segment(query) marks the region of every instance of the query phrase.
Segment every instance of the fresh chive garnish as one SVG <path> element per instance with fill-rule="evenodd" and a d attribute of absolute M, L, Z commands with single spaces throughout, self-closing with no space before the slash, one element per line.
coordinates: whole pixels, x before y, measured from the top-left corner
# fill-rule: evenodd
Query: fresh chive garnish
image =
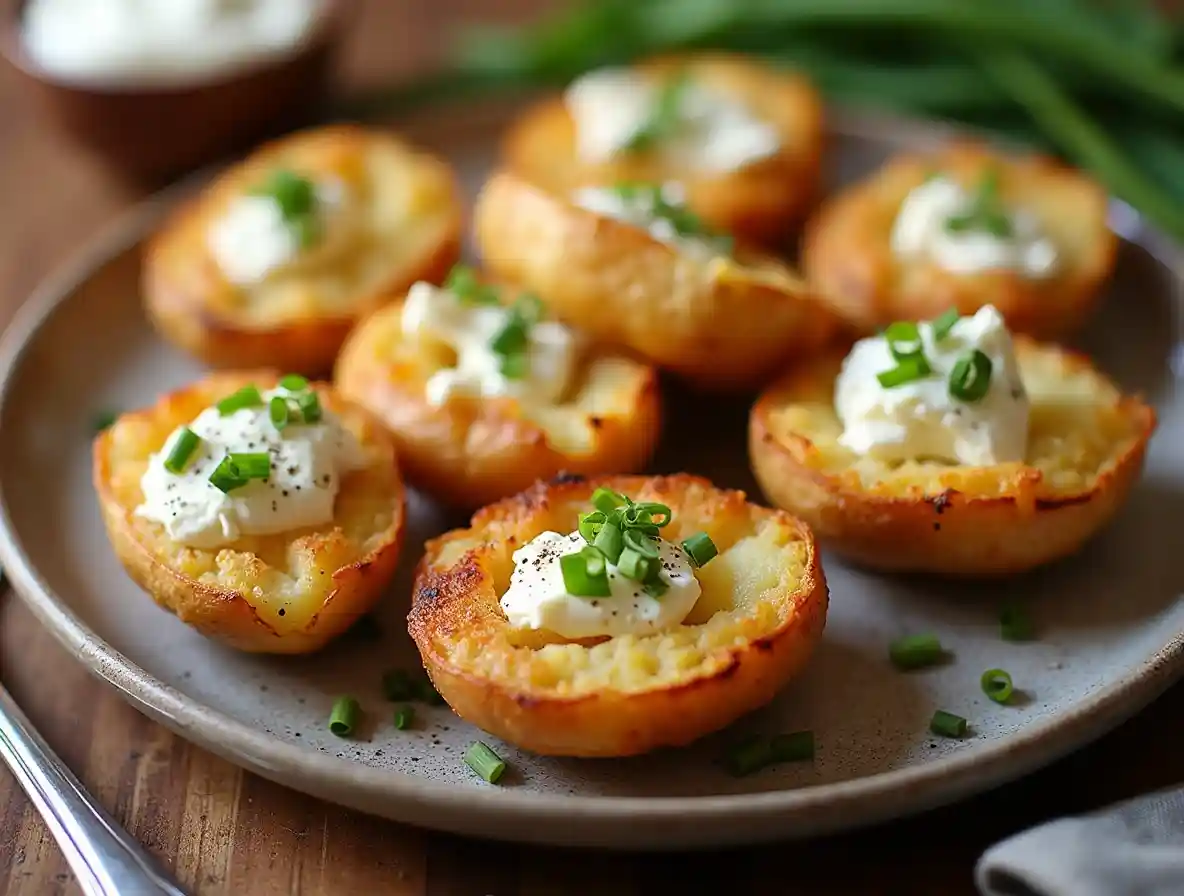
<path fill-rule="evenodd" d="M 104 431 L 114 424 L 119 416 L 117 412 L 107 410 L 96 413 L 92 421 L 92 429 L 96 435 Z"/>
<path fill-rule="evenodd" d="M 290 416 L 288 403 L 283 397 L 275 396 L 270 399 L 268 408 L 270 421 L 277 431 L 281 431 L 288 425 Z"/>
<path fill-rule="evenodd" d="M 918 324 L 911 322 L 898 321 L 891 324 L 886 328 L 884 336 L 893 357 L 898 361 L 918 357 L 923 357 L 923 344 Z"/>
<path fill-rule="evenodd" d="M 956 308 L 951 308 L 934 320 L 931 325 L 933 338 L 935 342 L 943 340 L 950 332 L 960 319 L 960 314 Z"/>
<path fill-rule="evenodd" d="M 944 660 L 945 652 L 936 635 L 926 633 L 901 637 L 889 644 L 889 659 L 900 670 L 914 670 L 938 664 Z"/>
<path fill-rule="evenodd" d="M 528 375 L 530 368 L 530 356 L 524 351 L 518 353 L 503 355 L 499 363 L 499 371 L 506 379 L 515 380 L 522 380 Z"/>
<path fill-rule="evenodd" d="M 877 374 L 877 379 L 883 388 L 892 388 L 927 377 L 931 371 L 928 363 L 922 355 L 907 358 L 898 362 L 897 366 Z"/>
<path fill-rule="evenodd" d="M 813 731 L 806 730 L 792 733 L 777 735 L 773 737 L 770 746 L 770 750 L 773 762 L 783 762 L 802 761 L 813 759 L 815 752 L 815 741 Z"/>
<path fill-rule="evenodd" d="M 382 688 L 384 696 L 388 701 L 397 702 L 417 699 L 419 693 L 418 684 L 409 673 L 401 669 L 395 669 L 382 674 Z"/>
<path fill-rule="evenodd" d="M 989 357 L 980 350 L 974 349 L 955 363 L 949 378 L 949 392 L 953 397 L 966 402 L 978 402 L 989 392 L 992 369 L 992 363 Z"/>
<path fill-rule="evenodd" d="M 984 672 L 981 677 L 980 682 L 983 691 L 992 701 L 1002 704 L 1008 703 L 1014 692 L 1013 682 L 1009 673 L 1002 669 L 991 669 Z"/>
<path fill-rule="evenodd" d="M 594 542 L 602 527 L 606 525 L 607 519 L 606 515 L 600 511 L 596 511 L 589 513 L 581 513 L 578 518 L 578 530 L 581 536 L 590 544 Z"/>
<path fill-rule="evenodd" d="M 301 392 L 309 387 L 309 381 L 303 376 L 295 373 L 285 375 L 279 379 L 279 386 L 289 392 Z"/>
<path fill-rule="evenodd" d="M 561 571 L 566 591 L 573 596 L 591 598 L 612 596 L 606 568 L 607 557 L 589 544 L 576 553 L 564 555 L 560 560 Z"/>
<path fill-rule="evenodd" d="M 718 549 L 710 537 L 704 531 L 693 535 L 683 541 L 682 546 L 694 565 L 698 568 L 703 567 L 718 554 Z"/>
<path fill-rule="evenodd" d="M 652 574 L 657 560 L 644 556 L 631 548 L 627 548 L 621 553 L 617 566 L 621 574 L 630 579 L 640 582 L 648 581 Z"/>
<path fill-rule="evenodd" d="M 515 315 L 511 315 L 490 343 L 490 348 L 494 353 L 504 356 L 520 354 L 526 351 L 529 341 L 528 325 L 522 319 Z"/>
<path fill-rule="evenodd" d="M 270 474 L 270 456 L 267 452 L 235 453 L 228 454 L 227 459 L 235 466 L 241 478 L 250 479 L 267 479 Z"/>
<path fill-rule="evenodd" d="M 397 730 L 405 730 L 411 727 L 414 721 L 414 706 L 406 705 L 397 709 L 394 715 L 394 724 Z"/>
<path fill-rule="evenodd" d="M 308 424 L 313 424 L 319 422 L 322 418 L 323 414 L 318 395 L 315 391 L 309 391 L 299 395 L 296 399 L 297 406 L 301 415 L 302 422 Z"/>
<path fill-rule="evenodd" d="M 753 736 L 734 745 L 726 753 L 724 757 L 724 765 L 733 776 L 742 777 L 753 773 L 765 767 L 772 761 L 772 743 L 770 739 L 757 736 Z"/>
<path fill-rule="evenodd" d="M 656 502 L 641 502 L 631 506 L 634 522 L 640 525 L 651 525 L 658 528 L 662 528 L 668 525 L 672 519 L 672 512 L 669 506 Z"/>
<path fill-rule="evenodd" d="M 1030 618 L 1020 605 L 1010 604 L 1003 607 L 1000 612 L 1000 633 L 1003 640 L 1015 642 L 1030 641 L 1034 636 L 1034 626 Z"/>
<path fill-rule="evenodd" d="M 600 527 L 592 542 L 593 546 L 604 554 L 608 561 L 615 564 L 619 563 L 626 540 L 618 526 L 612 523 L 606 523 Z"/>
<path fill-rule="evenodd" d="M 597 510 L 606 515 L 611 514 L 618 508 L 626 505 L 626 498 L 608 488 L 599 487 L 593 492 L 592 499 L 592 503 Z"/>
<path fill-rule="evenodd" d="M 262 397 L 257 387 L 253 385 L 247 385 L 221 400 L 217 402 L 215 406 L 220 416 L 226 416 L 241 409 L 259 406 L 262 402 Z"/>
<path fill-rule="evenodd" d="M 625 547 L 648 559 L 657 560 L 659 556 L 658 546 L 652 537 L 634 528 L 626 530 L 623 536 L 623 542 Z"/>
<path fill-rule="evenodd" d="M 358 701 L 350 696 L 340 696 L 335 702 L 330 715 L 329 724 L 329 730 L 338 737 L 349 737 L 355 729 L 360 715 L 360 707 Z"/>
<path fill-rule="evenodd" d="M 490 784 L 495 784 L 500 780 L 506 769 L 506 763 L 487 745 L 480 741 L 474 741 L 466 752 L 464 758 L 465 763 L 479 776 Z"/>
<path fill-rule="evenodd" d="M 444 288 L 455 296 L 462 304 L 473 305 L 496 305 L 500 304 L 497 290 L 491 286 L 481 283 L 475 270 L 467 265 L 457 264 L 451 270 L 444 283 Z"/>
<path fill-rule="evenodd" d="M 282 216 L 287 222 L 309 215 L 315 210 L 316 198 L 314 187 L 310 180 L 290 170 L 281 168 L 274 170 L 263 184 L 256 188 L 255 193 L 272 199 L 279 208 Z"/>
<path fill-rule="evenodd" d="M 183 426 L 179 430 L 163 463 L 166 470 L 175 474 L 179 474 L 183 472 L 195 452 L 201 443 L 201 438 L 188 427 Z"/>
<path fill-rule="evenodd" d="M 650 149 L 659 142 L 673 133 L 678 127 L 682 117 L 681 107 L 685 93 L 690 85 L 689 73 L 685 70 L 681 70 L 660 84 L 648 117 L 626 142 L 625 149 L 630 152 L 637 152 Z"/>
<path fill-rule="evenodd" d="M 965 736 L 967 729 L 967 720 L 961 716 L 942 710 L 936 710 L 930 722 L 930 731 L 939 736 L 951 738 L 961 738 Z"/>
<path fill-rule="evenodd" d="M 642 590 L 648 595 L 656 599 L 659 598 L 669 590 L 669 586 L 665 581 L 660 578 L 658 565 L 651 566 L 650 578 L 642 582 Z"/>
<path fill-rule="evenodd" d="M 209 482 L 216 488 L 224 493 L 228 493 L 244 486 L 249 482 L 248 477 L 244 477 L 230 457 L 226 455 L 209 475 Z"/>

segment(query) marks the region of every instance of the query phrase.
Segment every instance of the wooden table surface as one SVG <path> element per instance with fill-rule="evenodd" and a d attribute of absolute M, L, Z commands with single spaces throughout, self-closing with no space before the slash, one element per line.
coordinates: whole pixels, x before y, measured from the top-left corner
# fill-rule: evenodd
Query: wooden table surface
<path fill-rule="evenodd" d="M 257 778 L 185 742 L 136 712 L 68 657 L 10 592 L 0 593 L 0 677 L 47 739 L 97 797 L 196 894 L 380 894 L 452 896 L 627 894 L 651 892 L 677 874 L 682 892 L 745 894 L 971 894 L 973 861 L 988 843 L 1047 817 L 1082 810 L 1173 782 L 1184 774 L 1184 688 L 1177 688 L 1136 719 L 1103 741 L 1039 774 L 967 803 L 908 821 L 821 841 L 684 856 L 624 855 L 507 846 L 430 833 L 347 811 Z M 41 125 L 7 69 L 0 76 L 0 324 L 6 320 L 34 284 L 114 214 L 140 197 Z M 346 48 L 342 77 L 350 86 L 380 83 L 432 62 L 450 25 L 491 7 L 511 18 L 548 4 L 539 0 L 366 0 Z M 79 888 L 44 825 L 9 775 L 0 770 L 0 893 L 27 896 L 77 893 Z"/>

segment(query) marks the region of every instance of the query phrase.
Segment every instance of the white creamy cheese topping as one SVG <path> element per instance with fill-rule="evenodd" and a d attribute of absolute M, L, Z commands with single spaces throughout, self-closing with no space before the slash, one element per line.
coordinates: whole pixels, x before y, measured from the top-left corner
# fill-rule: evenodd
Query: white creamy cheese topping
<path fill-rule="evenodd" d="M 724 93 L 691 80 L 678 93 L 677 126 L 672 133 L 663 136 L 659 151 L 668 158 L 698 170 L 720 173 L 737 170 L 779 151 L 780 139 L 776 129 L 752 113 L 746 106 Z M 565 101 L 575 126 L 578 156 L 588 162 L 603 162 L 625 150 L 632 139 L 652 117 L 662 89 L 662 83 L 629 69 L 607 68 L 587 73 L 572 83 L 566 92 Z"/>
<path fill-rule="evenodd" d="M 323 0 L 28 0 L 22 20 L 22 46 L 36 64 L 54 75 L 89 83 L 112 85 L 144 84 L 171 85 L 209 79 L 263 60 L 279 57 L 294 49 L 308 37 L 322 10 Z"/>
<path fill-rule="evenodd" d="M 505 396 L 548 404 L 558 404 L 576 375 L 584 343 L 579 334 L 558 321 L 542 320 L 531 326 L 528 333 L 527 368 L 523 377 L 506 377 L 501 371 L 502 357 L 492 349 L 493 340 L 511 318 L 510 308 L 496 305 L 466 304 L 450 291 L 420 281 L 410 288 L 402 313 L 402 327 L 405 334 L 418 339 L 428 338 L 444 344 L 457 353 L 455 366 L 439 370 L 429 378 L 426 388 L 427 401 L 436 406 L 444 405 L 452 396 L 481 397 Z"/>
<path fill-rule="evenodd" d="M 513 553 L 515 566 L 509 587 L 499 602 L 510 623 L 515 628 L 548 630 L 568 639 L 635 634 L 644 635 L 676 627 L 689 615 L 702 592 L 690 559 L 679 545 L 659 538 L 658 546 L 662 580 L 670 586 L 658 599 L 648 595 L 637 582 L 623 576 L 612 563 L 606 563 L 611 596 L 599 598 L 578 597 L 568 593 L 564 584 L 560 560 L 563 556 L 580 551 L 587 543 L 578 531 L 566 535 L 547 530 Z"/>
<path fill-rule="evenodd" d="M 882 387 L 876 375 L 898 366 L 883 335 L 859 340 L 845 360 L 835 391 L 835 409 L 845 428 L 839 442 L 856 453 L 888 461 L 930 459 L 977 466 L 1023 461 L 1028 437 L 1030 404 L 1016 364 L 1011 337 L 997 309 L 987 305 L 972 317 L 962 317 L 941 340 L 935 342 L 931 323 L 918 324 L 931 375 L 892 387 Z M 991 360 L 990 387 L 981 400 L 970 402 L 951 396 L 949 377 L 957 361 L 976 348 Z"/>
<path fill-rule="evenodd" d="M 677 248 L 693 256 L 706 260 L 727 254 L 725 243 L 698 235 L 680 233 L 669 218 L 657 214 L 653 191 L 645 188 L 631 190 L 609 187 L 583 187 L 574 192 L 572 200 L 575 205 L 586 210 L 645 230 L 655 239 Z M 685 202 L 685 191 L 680 183 L 668 182 L 661 185 L 659 195 L 660 200 L 670 206 L 682 207 Z"/>
<path fill-rule="evenodd" d="M 269 420 L 267 403 L 271 397 L 290 395 L 282 388 L 263 393 L 263 404 L 221 416 L 215 407 L 206 408 L 188 427 L 202 440 L 181 474 L 173 474 L 163 465 L 181 429 L 173 433 L 159 453 L 152 456 L 140 482 L 144 500 L 135 513 L 164 525 L 170 540 L 192 547 L 209 549 L 231 544 L 241 536 L 273 534 L 331 522 L 342 475 L 364 466 L 365 459 L 358 441 L 325 410 L 321 421 L 315 424 L 291 423 L 280 432 Z M 209 482 L 210 475 L 228 453 L 249 453 L 268 452 L 271 456 L 271 473 L 268 480 L 255 480 L 226 494 Z"/>
<path fill-rule="evenodd" d="M 304 254 L 323 251 L 327 239 L 339 244 L 344 235 L 331 233 L 330 221 L 340 224 L 350 220 L 348 216 L 336 214 L 342 209 L 347 197 L 343 186 L 335 181 L 317 184 L 315 214 L 320 224 L 320 233 L 312 246 L 302 246 L 299 233 L 285 220 L 279 204 L 270 196 L 247 193 L 236 197 L 230 202 L 225 212 L 210 224 L 206 236 L 211 256 L 229 282 L 241 287 L 247 287 L 259 283 L 273 273 L 290 265 Z"/>
<path fill-rule="evenodd" d="M 1012 235 L 1001 237 L 979 228 L 952 231 L 948 226 L 949 220 L 971 212 L 974 196 L 959 184 L 945 177 L 934 177 L 912 190 L 906 198 L 895 220 L 890 238 L 893 252 L 902 258 L 928 258 L 941 267 L 952 272 L 969 274 L 992 269 L 1011 269 L 1030 279 L 1046 278 L 1055 274 L 1059 262 L 1057 248 L 1043 233 L 1038 218 L 1026 209 L 1015 209 L 1006 214 Z"/>

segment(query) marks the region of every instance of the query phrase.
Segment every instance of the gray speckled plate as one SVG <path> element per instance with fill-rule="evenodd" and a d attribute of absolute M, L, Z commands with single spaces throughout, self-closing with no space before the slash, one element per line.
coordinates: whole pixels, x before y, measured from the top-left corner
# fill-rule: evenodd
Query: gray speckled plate
<path fill-rule="evenodd" d="M 137 290 L 138 245 L 171 201 L 164 196 L 118 223 L 28 303 L 0 346 L 0 501 L 0 560 L 37 615 L 89 667 L 149 715 L 230 760 L 300 790 L 402 821 L 487 837 L 627 848 L 686 847 L 815 834 L 917 811 L 1012 779 L 1086 742 L 1140 709 L 1181 673 L 1184 564 L 1179 533 L 1184 519 L 1184 419 L 1181 270 L 1172 248 L 1119 205 L 1113 223 L 1126 239 L 1114 287 L 1083 343 L 1123 385 L 1149 395 L 1162 417 L 1143 479 L 1120 518 L 1076 559 L 1013 582 L 977 587 L 878 577 L 825 558 L 832 597 L 827 633 L 807 673 L 766 709 L 691 748 L 622 762 L 537 759 L 490 739 L 514 769 L 497 788 L 482 783 L 460 762 L 465 746 L 479 734 L 444 708 L 424 710 L 416 730 L 396 732 L 378 687 L 381 670 L 417 661 L 403 624 L 409 597 L 408 575 L 424 538 L 454 522 L 414 496 L 402 572 L 379 612 L 385 634 L 380 642 L 343 641 L 314 658 L 270 659 L 239 655 L 201 638 L 154 605 L 125 577 L 105 540 L 89 478 L 90 421 L 99 409 L 137 407 L 202 372 L 155 337 L 140 311 Z M 714 442 L 688 453 L 697 405 L 674 393 L 667 439 L 657 470 L 689 469 L 756 494 L 744 459 L 746 401 L 718 408 Z M 817 732 L 817 760 L 733 780 L 712 763 L 725 744 L 744 732 L 805 729 Z M 867 169 L 893 148 L 941 139 L 937 129 L 855 116 L 837 121 L 834 177 L 841 181 Z M 884 650 L 891 637 L 914 630 L 935 630 L 957 655 L 948 666 L 906 676 L 890 670 Z M 450 154 L 474 186 L 487 165 L 493 131 L 468 121 L 464 134 L 432 127 L 422 138 Z M 1042 632 L 1037 643 L 1009 644 L 998 639 L 997 607 L 1003 598 L 1027 600 Z M 324 727 L 335 694 L 358 694 L 372 719 L 358 740 L 336 740 Z M 995 706 L 979 692 L 979 675 L 992 666 L 1009 668 L 1023 694 L 1015 706 Z M 939 706 L 970 718 L 973 735 L 963 741 L 936 740 L 926 732 L 929 716 Z"/>

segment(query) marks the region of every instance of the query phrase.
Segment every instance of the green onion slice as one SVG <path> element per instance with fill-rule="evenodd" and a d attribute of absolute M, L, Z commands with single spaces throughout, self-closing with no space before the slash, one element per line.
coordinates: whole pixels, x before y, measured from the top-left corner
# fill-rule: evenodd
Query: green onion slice
<path fill-rule="evenodd" d="M 654 145 L 674 132 L 678 127 L 682 116 L 681 107 L 685 93 L 690 84 L 689 73 L 685 70 L 681 70 L 661 84 L 648 118 L 631 136 L 625 146 L 626 151 L 635 152 L 651 149 Z"/>
<path fill-rule="evenodd" d="M 923 355 L 915 355 L 899 361 L 896 367 L 878 373 L 877 378 L 882 387 L 891 388 L 906 384 L 923 378 L 929 375 L 931 371 L 930 367 Z"/>
<path fill-rule="evenodd" d="M 607 573 L 605 555 L 589 544 L 578 552 L 565 555 L 560 559 L 561 571 L 566 591 L 573 596 L 591 598 L 612 596 Z"/>
<path fill-rule="evenodd" d="M 771 762 L 784 762 L 803 761 L 813 759 L 815 752 L 815 740 L 813 731 L 806 730 L 792 733 L 776 735 L 772 739 L 770 746 Z"/>
<path fill-rule="evenodd" d="M 1034 626 L 1030 618 L 1020 606 L 1013 604 L 1002 607 L 1000 613 L 1000 633 L 1003 640 L 1017 642 L 1032 640 L 1034 636 Z"/>
<path fill-rule="evenodd" d="M 664 528 L 672 521 L 672 512 L 669 506 L 655 502 L 642 502 L 631 505 L 629 509 L 634 524 L 644 527 Z"/>
<path fill-rule="evenodd" d="M 283 398 L 279 396 L 273 396 L 269 402 L 269 418 L 272 424 L 277 430 L 281 431 L 288 425 L 290 417 L 288 402 Z"/>
<path fill-rule="evenodd" d="M 977 402 L 986 395 L 990 387 L 992 363 L 989 357 L 976 348 L 957 361 L 949 377 L 949 391 L 952 396 L 965 402 Z"/>
<path fill-rule="evenodd" d="M 394 717 L 394 724 L 397 730 L 406 730 L 412 726 L 414 719 L 414 707 L 409 705 L 405 705 L 396 710 Z"/>
<path fill-rule="evenodd" d="M 314 391 L 309 391 L 298 396 L 296 400 L 301 416 L 303 422 L 307 424 L 314 424 L 321 421 L 323 415 L 318 394 Z"/>
<path fill-rule="evenodd" d="M 623 538 L 625 547 L 631 549 L 642 557 L 657 560 L 659 556 L 658 545 L 651 536 L 638 529 L 627 529 L 624 533 Z"/>
<path fill-rule="evenodd" d="M 626 548 L 619 557 L 617 568 L 623 576 L 637 582 L 646 582 L 651 579 L 656 562 L 654 558 L 647 557 L 630 548 Z"/>
<path fill-rule="evenodd" d="M 661 597 L 668 591 L 670 586 L 658 575 L 659 566 L 655 565 L 650 578 L 642 582 L 642 590 L 648 595 L 656 599 Z"/>
<path fill-rule="evenodd" d="M 197 449 L 201 443 L 201 438 L 189 428 L 183 426 L 179 430 L 167 455 L 163 462 L 166 470 L 175 474 L 179 474 L 183 472 Z"/>
<path fill-rule="evenodd" d="M 231 453 L 226 457 L 238 471 L 240 477 L 247 479 L 267 479 L 270 474 L 271 463 L 270 456 L 267 452 L 253 452 L 251 453 Z"/>
<path fill-rule="evenodd" d="M 583 513 L 579 515 L 578 531 L 588 544 L 595 543 L 594 542 L 602 527 L 606 525 L 607 519 L 606 515 L 600 511 L 594 511 L 590 513 Z"/>
<path fill-rule="evenodd" d="M 610 522 L 603 525 L 593 539 L 592 544 L 603 553 L 609 562 L 617 564 L 628 541 L 627 537 L 630 533 L 623 534 L 617 526 Z"/>
<path fill-rule="evenodd" d="M 619 507 L 625 506 L 628 503 L 626 498 L 610 489 L 601 487 L 596 489 L 593 494 L 591 499 L 593 504 L 597 510 L 604 514 L 611 514 Z"/>
<path fill-rule="evenodd" d="M 244 486 L 249 482 L 248 478 L 242 475 L 238 468 L 228 455 L 222 459 L 209 476 L 210 483 L 224 493 L 228 493 Z"/>
<path fill-rule="evenodd" d="M 683 541 L 682 546 L 696 568 L 700 568 L 704 566 L 718 554 L 717 546 L 704 531 L 693 535 Z"/>
<path fill-rule="evenodd" d="M 733 776 L 740 777 L 748 775 L 760 770 L 770 764 L 772 760 L 772 740 L 758 736 L 752 736 L 731 747 L 724 756 L 724 765 Z"/>
<path fill-rule="evenodd" d="M 991 669 L 984 672 L 981 677 L 980 682 L 983 691 L 992 701 L 1002 704 L 1007 704 L 1014 692 L 1013 682 L 1009 673 L 1002 669 Z"/>
<path fill-rule="evenodd" d="M 299 392 L 308 388 L 309 384 L 308 379 L 301 375 L 292 373 L 284 376 L 280 378 L 279 383 L 280 387 L 290 392 Z"/>
<path fill-rule="evenodd" d="M 930 724 L 931 732 L 940 736 L 952 738 L 963 738 L 967 731 L 967 720 L 961 716 L 942 710 L 937 710 L 932 717 Z"/>
<path fill-rule="evenodd" d="M 900 321 L 893 323 L 886 328 L 884 335 L 892 355 L 898 362 L 909 358 L 922 357 L 924 348 L 919 328 L 916 323 Z"/>
<path fill-rule="evenodd" d="M 541 299 L 533 293 L 524 293 L 515 301 L 514 310 L 518 317 L 529 327 L 538 323 L 543 318 L 545 307 Z"/>
<path fill-rule="evenodd" d="M 945 652 L 936 634 L 922 634 L 905 636 L 891 642 L 889 646 L 889 659 L 900 670 L 913 670 L 940 664 L 945 658 Z"/>
<path fill-rule="evenodd" d="M 467 265 L 457 264 L 451 270 L 443 285 L 445 289 L 455 295 L 462 304 L 475 305 L 500 305 L 499 297 L 496 289 L 486 284 L 481 283 L 475 270 Z"/>
<path fill-rule="evenodd" d="M 467 750 L 464 757 L 464 761 L 473 771 L 490 784 L 495 784 L 500 780 L 506 769 L 506 763 L 487 745 L 480 741 L 475 741 Z"/>
<path fill-rule="evenodd" d="M 109 410 L 96 413 L 92 421 L 92 427 L 95 434 L 101 433 L 113 425 L 118 418 L 118 413 Z"/>
<path fill-rule="evenodd" d="M 308 215 L 314 211 L 316 203 L 316 195 L 312 181 L 288 169 L 275 169 L 263 183 L 253 191 L 258 195 L 265 196 L 273 200 L 279 208 L 285 223 Z"/>
<path fill-rule="evenodd" d="M 216 403 L 216 408 L 220 416 L 226 416 L 240 409 L 258 406 L 262 404 L 262 397 L 258 388 L 253 385 L 247 385 Z"/>
<path fill-rule="evenodd" d="M 360 707 L 358 701 L 350 696 L 340 696 L 335 702 L 330 715 L 329 730 L 338 737 L 349 737 L 355 729 L 360 715 Z"/>
<path fill-rule="evenodd" d="M 960 319 L 960 314 L 956 308 L 951 308 L 934 320 L 931 325 L 933 338 L 935 342 L 943 340 L 951 331 L 954 326 Z"/>
<path fill-rule="evenodd" d="M 499 365 L 499 372 L 508 379 L 515 380 L 522 380 L 528 375 L 530 368 L 530 359 L 527 352 L 523 351 L 518 353 L 502 355 Z"/>

